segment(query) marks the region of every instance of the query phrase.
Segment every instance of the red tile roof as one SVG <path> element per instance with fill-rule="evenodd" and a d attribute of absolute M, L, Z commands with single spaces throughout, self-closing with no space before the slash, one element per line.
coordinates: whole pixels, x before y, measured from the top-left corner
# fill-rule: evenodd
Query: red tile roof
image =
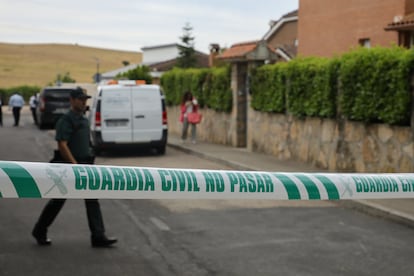
<path fill-rule="evenodd" d="M 170 70 L 175 66 L 177 65 L 177 58 L 176 58 L 168 60 L 159 62 L 148 65 L 151 70 L 155 70 L 157 71 L 164 72 Z M 205 68 L 209 67 L 208 60 L 209 56 L 199 52 L 196 52 L 195 56 L 196 58 L 196 63 L 193 68 Z"/>
<path fill-rule="evenodd" d="M 227 59 L 244 58 L 247 54 L 255 49 L 257 45 L 258 41 L 251 41 L 249 42 L 244 42 L 235 44 L 221 54 L 220 54 L 218 58 L 223 59 Z"/>

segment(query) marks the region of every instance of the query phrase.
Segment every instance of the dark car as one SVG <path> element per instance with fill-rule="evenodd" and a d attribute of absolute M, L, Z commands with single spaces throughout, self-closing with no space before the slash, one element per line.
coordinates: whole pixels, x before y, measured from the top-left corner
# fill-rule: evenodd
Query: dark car
<path fill-rule="evenodd" d="M 49 87 L 45 87 L 41 92 L 39 96 L 39 102 L 37 108 L 37 113 L 38 125 L 40 129 L 49 128 L 54 128 L 57 121 L 62 115 L 69 111 L 70 107 L 70 103 L 69 100 L 70 96 L 70 92 L 77 88 Z"/>

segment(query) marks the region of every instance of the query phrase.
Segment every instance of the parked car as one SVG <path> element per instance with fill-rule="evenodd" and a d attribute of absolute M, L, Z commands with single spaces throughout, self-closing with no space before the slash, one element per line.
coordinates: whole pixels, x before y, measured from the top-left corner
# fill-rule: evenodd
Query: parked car
<path fill-rule="evenodd" d="M 37 110 L 37 117 L 38 125 L 40 129 L 49 128 L 54 128 L 57 121 L 62 115 L 69 111 L 70 107 L 70 103 L 69 100 L 70 96 L 70 92 L 76 88 L 58 87 L 45 87 L 40 93 L 38 101 Z"/>
<path fill-rule="evenodd" d="M 103 150 L 115 147 L 144 145 L 156 149 L 159 154 L 164 154 L 166 150 L 168 132 L 166 107 L 163 93 L 160 86 L 143 84 L 139 81 L 120 81 L 113 84 L 99 86 L 90 111 L 91 135 L 92 144 L 97 155 Z"/>

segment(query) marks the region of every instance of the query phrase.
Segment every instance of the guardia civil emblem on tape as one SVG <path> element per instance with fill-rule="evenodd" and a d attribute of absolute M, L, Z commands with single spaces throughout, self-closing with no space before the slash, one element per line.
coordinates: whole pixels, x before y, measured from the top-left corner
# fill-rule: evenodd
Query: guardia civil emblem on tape
<path fill-rule="evenodd" d="M 323 200 L 401 198 L 414 198 L 414 174 L 347 174 L 325 173 L 296 173 L 241 171 L 209 170 L 155 168 L 145 167 L 134 167 L 46 163 L 30 162 L 14 162 L 0 161 L 0 197 L 7 198 L 103 198 L 126 199 L 262 199 L 289 200 Z"/>

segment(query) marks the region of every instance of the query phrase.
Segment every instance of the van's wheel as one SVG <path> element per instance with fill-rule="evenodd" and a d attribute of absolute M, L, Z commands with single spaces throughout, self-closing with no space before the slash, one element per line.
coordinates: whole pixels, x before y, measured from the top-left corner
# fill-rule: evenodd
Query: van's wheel
<path fill-rule="evenodd" d="M 166 151 L 166 145 L 162 145 L 164 146 L 157 147 L 157 151 L 159 155 L 164 155 Z"/>

